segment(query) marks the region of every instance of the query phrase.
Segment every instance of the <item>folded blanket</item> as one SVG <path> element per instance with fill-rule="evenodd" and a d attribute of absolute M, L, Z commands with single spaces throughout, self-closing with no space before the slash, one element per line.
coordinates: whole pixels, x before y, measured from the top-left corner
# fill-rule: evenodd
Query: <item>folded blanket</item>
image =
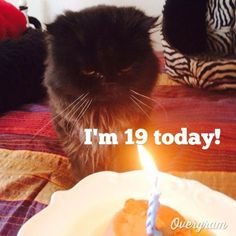
<path fill-rule="evenodd" d="M 0 235 L 4 235 L 15 236 L 22 225 L 25 222 L 35 214 L 44 208 L 48 204 L 52 194 L 56 191 L 68 189 L 72 187 L 76 182 L 71 174 L 68 158 L 64 156 L 61 148 L 51 124 L 47 127 L 38 135 L 36 135 L 39 129 L 47 123 L 50 119 L 50 114 L 47 107 L 38 105 L 33 105 L 24 108 L 23 110 L 12 112 L 0 119 Z"/>

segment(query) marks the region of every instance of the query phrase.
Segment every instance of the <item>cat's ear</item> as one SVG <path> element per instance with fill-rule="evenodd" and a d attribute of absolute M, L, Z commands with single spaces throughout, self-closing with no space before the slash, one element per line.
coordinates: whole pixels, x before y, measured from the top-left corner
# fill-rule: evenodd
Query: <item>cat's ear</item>
<path fill-rule="evenodd" d="M 67 31 L 68 31 L 68 27 L 65 17 L 65 15 L 60 15 L 53 23 L 49 24 L 46 25 L 47 29 L 47 33 L 51 36 L 55 37 L 59 37 L 60 35 L 64 35 L 66 30 Z"/>
<path fill-rule="evenodd" d="M 66 37 L 68 38 L 71 36 L 73 36 L 82 43 L 83 39 L 82 33 L 79 30 L 78 32 L 77 22 L 77 18 L 76 13 L 71 11 L 68 11 L 63 15 L 58 16 L 56 20 L 53 23 L 45 25 L 47 26 L 47 31 L 48 35 L 56 39 L 61 39 L 59 38 L 65 39 Z"/>
<path fill-rule="evenodd" d="M 145 18 L 143 22 L 143 26 L 146 31 L 148 32 L 152 29 L 156 28 L 160 26 L 162 22 L 161 16 L 153 17 L 145 16 Z"/>

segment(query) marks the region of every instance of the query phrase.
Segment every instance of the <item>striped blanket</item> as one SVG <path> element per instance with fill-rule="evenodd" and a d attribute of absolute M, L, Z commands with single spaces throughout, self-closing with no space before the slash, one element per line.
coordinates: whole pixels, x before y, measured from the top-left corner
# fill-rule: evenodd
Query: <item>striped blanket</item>
<path fill-rule="evenodd" d="M 71 188 L 75 183 L 69 165 L 68 158 L 64 155 L 50 120 L 50 113 L 46 105 L 32 104 L 0 117 L 0 236 L 12 236 L 16 235 L 21 225 L 47 205 L 53 192 Z M 221 142 L 219 146 L 213 145 L 208 151 L 203 151 L 200 147 L 182 146 L 159 146 L 154 150 L 159 157 L 158 162 L 160 170 L 171 172 L 177 175 L 196 179 L 216 189 L 236 198 L 236 184 L 234 180 L 236 176 L 236 136 L 236 95 L 204 92 L 181 86 L 168 86 L 158 85 L 154 94 L 156 104 L 152 120 L 153 128 L 172 132 L 179 131 L 181 127 L 188 127 L 191 131 L 202 132 L 209 132 L 216 128 L 222 128 Z"/>
<path fill-rule="evenodd" d="M 70 188 L 76 183 L 70 173 L 68 158 L 64 155 L 52 126 L 49 122 L 51 117 L 47 107 L 40 105 L 29 105 L 18 111 L 11 112 L 0 118 L 0 209 L 0 236 L 12 236 L 16 235 L 19 229 L 24 222 L 41 210 L 47 205 L 53 192 Z M 45 124 L 49 124 L 39 133 L 40 128 L 45 126 Z"/>

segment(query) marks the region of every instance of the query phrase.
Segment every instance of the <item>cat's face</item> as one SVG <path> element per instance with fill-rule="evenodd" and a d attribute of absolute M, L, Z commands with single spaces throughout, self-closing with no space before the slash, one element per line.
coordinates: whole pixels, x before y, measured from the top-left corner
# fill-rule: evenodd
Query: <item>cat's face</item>
<path fill-rule="evenodd" d="M 158 69 L 157 61 L 152 50 L 150 36 L 150 30 L 155 26 L 156 18 L 148 17 L 142 12 L 133 8 L 122 8 L 103 6 L 98 7 L 86 9 L 80 12 L 67 12 L 64 16 L 60 16 L 55 22 L 48 26 L 49 40 L 50 48 L 49 52 L 52 64 L 57 75 L 50 83 L 54 87 L 63 94 L 70 95 L 75 97 L 88 92 L 93 98 L 95 102 L 109 102 L 109 103 L 126 100 L 129 95 L 130 90 L 138 91 L 143 94 L 149 94 L 155 82 Z"/>

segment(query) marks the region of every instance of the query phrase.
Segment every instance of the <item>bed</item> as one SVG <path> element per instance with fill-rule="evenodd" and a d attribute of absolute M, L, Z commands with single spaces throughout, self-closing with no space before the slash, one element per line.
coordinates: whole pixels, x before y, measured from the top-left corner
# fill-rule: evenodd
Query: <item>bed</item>
<path fill-rule="evenodd" d="M 71 173 L 68 159 L 63 152 L 56 134 L 50 121 L 51 117 L 49 109 L 46 103 L 28 104 L 14 111 L 9 112 L 0 118 L 0 236 L 15 236 L 23 223 L 47 206 L 51 196 L 54 192 L 71 188 L 76 182 Z M 204 151 L 198 146 L 159 146 L 153 150 L 158 157 L 158 166 L 161 171 L 169 172 L 179 176 L 198 180 L 207 185 L 236 199 L 236 152 L 236 96 L 235 92 L 209 92 L 178 85 L 169 81 L 162 64 L 161 74 L 153 95 L 156 101 L 154 112 L 153 110 L 151 127 L 164 131 L 177 132 L 183 127 L 187 127 L 190 131 L 203 132 L 210 132 L 216 128 L 221 128 L 221 145 L 211 145 L 210 150 Z M 158 55 L 162 62 L 164 57 Z"/>

